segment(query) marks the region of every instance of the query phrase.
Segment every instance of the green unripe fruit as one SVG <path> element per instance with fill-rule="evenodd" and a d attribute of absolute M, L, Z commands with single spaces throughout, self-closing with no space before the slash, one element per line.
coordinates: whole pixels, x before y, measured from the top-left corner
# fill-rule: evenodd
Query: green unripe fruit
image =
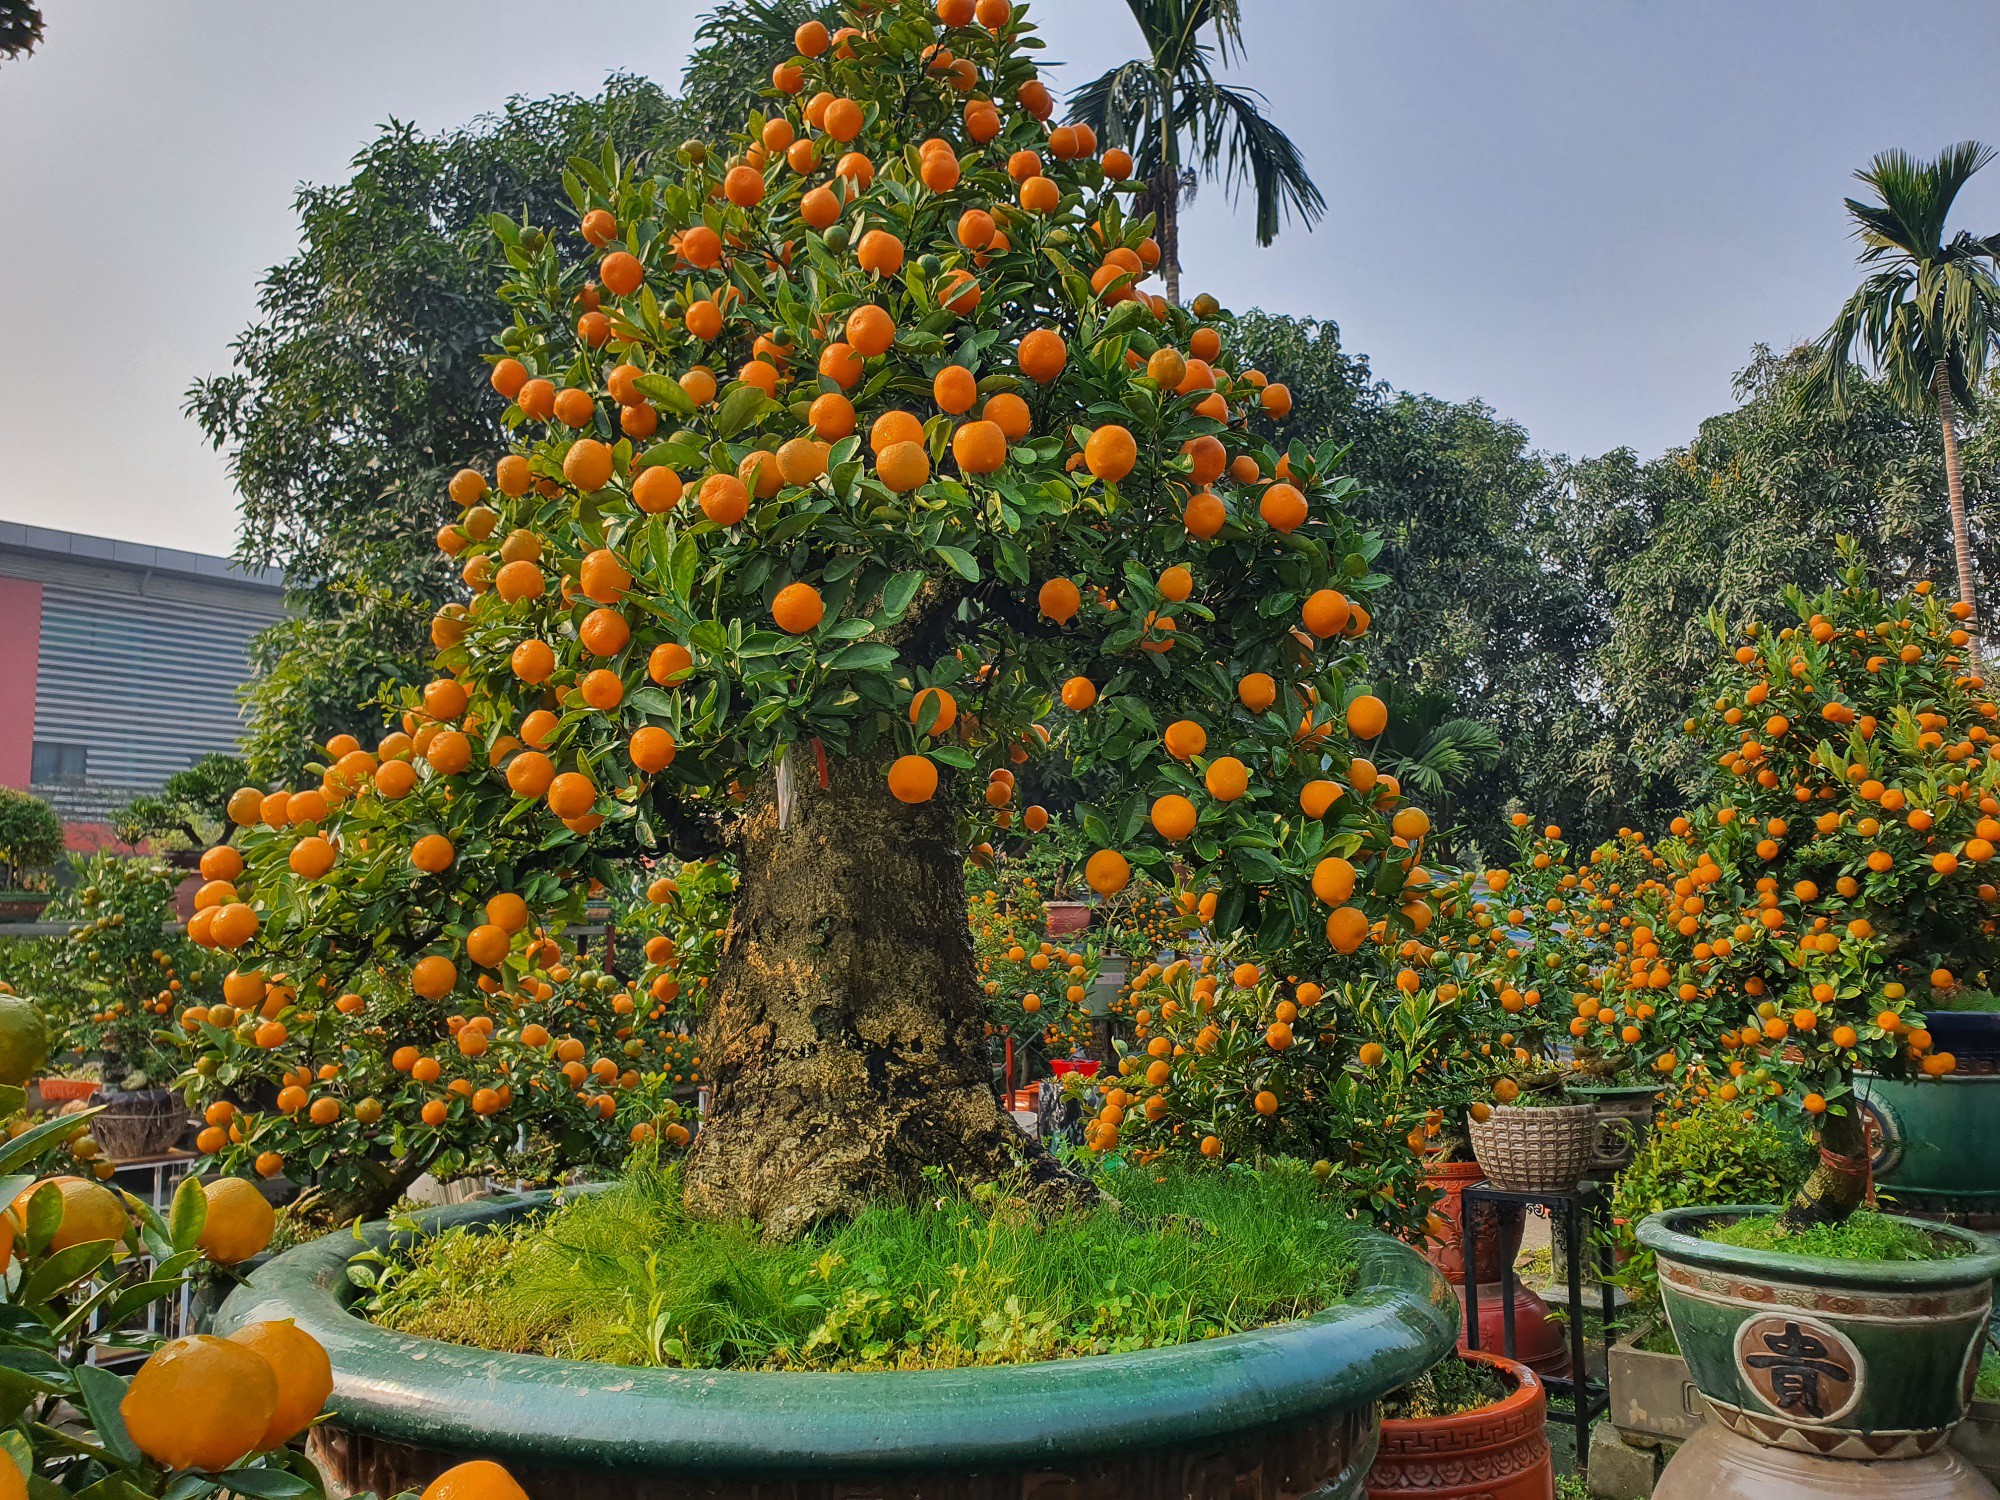
<path fill-rule="evenodd" d="M 46 1062 L 49 1049 L 48 1033 L 44 1020 L 32 1002 L 23 996 L 0 996 L 0 1084 L 17 1087 L 26 1083 Z"/>

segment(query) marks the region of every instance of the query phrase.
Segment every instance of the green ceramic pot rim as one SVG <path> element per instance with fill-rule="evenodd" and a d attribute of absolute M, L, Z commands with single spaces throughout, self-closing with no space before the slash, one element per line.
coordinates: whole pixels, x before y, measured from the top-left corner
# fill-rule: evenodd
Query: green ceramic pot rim
<path fill-rule="evenodd" d="M 1706 1269 L 1809 1284 L 1866 1290 L 1905 1291 L 1945 1290 L 1989 1283 L 2000 1273 L 2000 1246 L 1986 1236 L 1955 1226 L 1893 1216 L 1917 1229 L 1961 1240 L 1973 1253 L 1949 1259 L 1928 1261 L 1869 1261 L 1804 1255 L 1731 1246 L 1700 1238 L 1700 1231 L 1722 1221 L 1777 1213 L 1774 1205 L 1726 1205 L 1672 1209 L 1645 1218 L 1636 1229 L 1640 1244 L 1667 1260 Z"/>
<path fill-rule="evenodd" d="M 336 1374 L 330 1411 L 339 1426 L 404 1444 L 554 1467 L 748 1476 L 1056 1466 L 1116 1453 L 1187 1445 L 1372 1402 L 1439 1361 L 1456 1343 L 1457 1298 L 1440 1274 L 1407 1246 L 1375 1232 L 1361 1238 L 1356 1288 L 1347 1302 L 1306 1319 L 1184 1345 L 1073 1360 L 931 1371 L 824 1373 L 641 1369 L 488 1351 L 405 1335 L 370 1324 L 347 1309 L 356 1294 L 343 1273 L 350 1258 L 395 1238 L 389 1224 L 377 1223 L 306 1244 L 278 1256 L 233 1293 L 216 1318 L 216 1332 L 287 1317 L 326 1346 Z M 535 1193 L 432 1210 L 417 1217 L 427 1229 L 504 1222 L 548 1203 L 554 1194 Z"/>

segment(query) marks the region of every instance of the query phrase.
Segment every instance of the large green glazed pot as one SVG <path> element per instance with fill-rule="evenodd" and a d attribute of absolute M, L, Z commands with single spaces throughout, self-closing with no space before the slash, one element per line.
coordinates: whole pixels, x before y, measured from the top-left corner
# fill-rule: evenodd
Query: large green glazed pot
<path fill-rule="evenodd" d="M 1705 1230 L 1732 1220 L 1776 1211 L 1765 1206 L 1681 1208 L 1649 1217 L 1638 1228 L 1639 1243 L 1656 1252 L 1661 1299 L 1694 1382 L 1726 1427 L 1765 1444 L 1824 1457 L 1867 1460 L 1916 1457 L 1939 1449 L 1970 1404 L 2000 1253 L 1988 1239 L 1957 1227 L 1903 1220 L 1927 1232 L 1961 1240 L 1971 1253 L 1949 1260 L 1906 1262 L 1844 1260 L 1731 1247 L 1699 1238 Z"/>
<path fill-rule="evenodd" d="M 932 1371 L 833 1374 L 644 1369 L 500 1353 L 401 1335 L 349 1312 L 348 1260 L 393 1238 L 380 1223 L 301 1246 L 276 1258 L 234 1293 L 216 1318 L 219 1333 L 261 1320 L 289 1318 L 327 1347 L 335 1375 L 330 1422 L 315 1430 L 312 1450 L 336 1488 L 393 1495 L 473 1456 L 507 1464 L 535 1500 L 890 1500 L 1168 1500 L 1346 1500 L 1359 1495 L 1378 1443 L 1377 1399 L 1443 1358 L 1456 1341 L 1457 1303 L 1444 1279 L 1408 1247 L 1374 1234 L 1362 1243 L 1357 1289 L 1347 1303 L 1307 1319 L 1183 1346 L 1056 1362 Z M 548 1203 L 552 1194 L 531 1194 L 434 1210 L 418 1217 L 425 1229 L 506 1221 Z"/>
<path fill-rule="evenodd" d="M 1913 1213 L 1977 1215 L 2000 1214 L 2000 1155 L 1991 1146 L 2000 1129 L 2000 1014 L 1976 1012 L 1930 1012 L 1924 1020 L 1937 1050 L 1951 1053 L 1958 1063 L 1954 1072 L 1935 1079 L 1889 1080 L 1863 1075 L 1855 1081 L 1869 1132 L 1876 1185 L 1891 1201 Z"/>

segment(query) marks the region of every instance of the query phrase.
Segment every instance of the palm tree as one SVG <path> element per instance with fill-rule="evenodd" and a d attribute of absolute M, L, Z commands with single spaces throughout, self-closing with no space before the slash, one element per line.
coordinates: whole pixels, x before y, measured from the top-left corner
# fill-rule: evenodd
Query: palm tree
<path fill-rule="evenodd" d="M 1386 691 L 1390 725 L 1372 752 L 1381 769 L 1396 777 L 1402 787 L 1421 796 L 1435 810 L 1441 831 L 1454 820 L 1454 793 L 1459 785 L 1478 771 L 1490 769 L 1503 759 L 1504 745 L 1497 729 L 1491 723 L 1458 715 L 1452 700 L 1439 694 L 1407 690 L 1394 683 Z"/>
<path fill-rule="evenodd" d="M 1168 299 L 1179 302 L 1178 208 L 1201 179 L 1218 180 L 1233 198 L 1247 180 L 1255 190 L 1257 243 L 1268 247 L 1285 217 L 1296 213 L 1309 227 L 1323 215 L 1325 204 L 1294 143 L 1261 112 L 1264 95 L 1220 83 L 1212 69 L 1243 55 L 1240 0 L 1126 0 L 1147 46 L 1148 56 L 1119 65 L 1075 91 L 1070 100 L 1073 116 L 1095 129 L 1105 146 L 1128 149 L 1145 190 L 1140 209 L 1156 213 Z M 1212 43 L 1202 32 L 1212 27 Z"/>
<path fill-rule="evenodd" d="M 1802 402 L 1827 401 L 1845 415 L 1857 347 L 1884 377 L 1891 398 L 1914 415 L 1929 415 L 1933 401 L 1942 431 L 1960 598 L 1977 608 L 1970 539 L 1959 454 L 1956 411 L 1976 416 L 1979 384 L 2000 334 L 2000 284 L 1994 278 L 1994 262 L 2000 258 L 2000 234 L 1979 237 L 1961 229 L 1946 240 L 1946 221 L 1958 192 L 1995 154 L 1991 147 L 1969 140 L 1947 148 L 1935 162 L 1922 162 L 1897 149 L 1882 153 L 1855 175 L 1880 201 L 1845 200 L 1862 248 L 1859 261 L 1875 269 L 1846 303 L 1818 346 L 1819 353 L 1800 392 Z"/>
<path fill-rule="evenodd" d="M 31 0 L 0 0 L 0 61 L 28 56 L 43 38 L 43 22 L 40 5 Z"/>

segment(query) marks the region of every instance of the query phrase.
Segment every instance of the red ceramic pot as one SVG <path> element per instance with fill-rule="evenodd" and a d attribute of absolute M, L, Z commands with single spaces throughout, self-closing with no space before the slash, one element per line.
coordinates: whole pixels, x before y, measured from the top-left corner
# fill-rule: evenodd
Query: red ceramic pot
<path fill-rule="evenodd" d="M 1514 1284 L 1515 1358 L 1542 1376 L 1568 1377 L 1572 1359 L 1563 1325 L 1552 1317 L 1548 1305 L 1540 1296 L 1517 1279 Z M 1505 1347 L 1505 1315 L 1499 1282 L 1479 1287 L 1478 1308 L 1479 1352 L 1502 1351 Z M 1456 1286 L 1461 1308 L 1459 1349 L 1469 1355 L 1464 1285 Z"/>
<path fill-rule="evenodd" d="M 1383 1421 L 1376 1459 L 1364 1483 L 1370 1500 L 1522 1500 L 1555 1500 L 1555 1482 L 1546 1431 L 1546 1397 L 1540 1379 L 1523 1365 L 1481 1352 L 1463 1356 L 1496 1369 L 1515 1387 L 1510 1395 L 1494 1405 L 1451 1417 Z"/>
<path fill-rule="evenodd" d="M 1466 1278 L 1463 1256 L 1463 1191 L 1486 1180 L 1486 1172 L 1475 1162 L 1434 1163 L 1426 1168 L 1426 1185 L 1443 1195 L 1434 1209 L 1444 1226 L 1444 1233 L 1424 1246 L 1424 1255 L 1455 1285 L 1462 1285 Z M 1524 1215 L 1515 1214 L 1502 1235 L 1502 1217 L 1495 1205 L 1482 1206 L 1478 1225 L 1478 1280 L 1482 1285 L 1499 1280 L 1504 1267 L 1511 1265 L 1519 1254 L 1525 1223 Z"/>
<path fill-rule="evenodd" d="M 96 1081 L 61 1078 L 45 1078 L 39 1081 L 38 1088 L 42 1099 L 46 1104 L 57 1105 L 88 1100 L 98 1091 L 99 1085 Z"/>
<path fill-rule="evenodd" d="M 1090 907 L 1086 902 L 1052 901 L 1045 903 L 1045 928 L 1047 935 L 1052 937 L 1082 931 L 1088 927 L 1090 919 Z"/>

